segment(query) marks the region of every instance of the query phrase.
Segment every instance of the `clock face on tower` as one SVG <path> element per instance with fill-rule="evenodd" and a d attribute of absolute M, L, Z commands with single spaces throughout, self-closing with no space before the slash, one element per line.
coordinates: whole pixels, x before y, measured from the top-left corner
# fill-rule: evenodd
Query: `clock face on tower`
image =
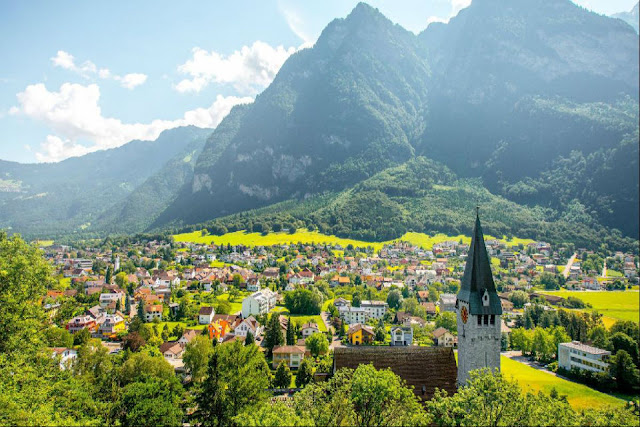
<path fill-rule="evenodd" d="M 461 317 L 464 324 L 466 324 L 468 319 L 468 311 L 466 306 L 463 306 L 461 309 Z"/>

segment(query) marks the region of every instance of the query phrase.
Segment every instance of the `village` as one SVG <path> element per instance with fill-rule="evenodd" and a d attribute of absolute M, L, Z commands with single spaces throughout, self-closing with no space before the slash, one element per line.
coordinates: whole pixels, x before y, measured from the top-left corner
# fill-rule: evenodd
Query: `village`
<path fill-rule="evenodd" d="M 372 248 L 295 244 L 253 247 L 175 242 L 171 239 L 143 241 L 118 245 L 108 241 L 94 249 L 55 245 L 42 248 L 56 270 L 57 284 L 47 292 L 43 305 L 53 322 L 70 334 L 69 343 L 81 344 L 91 338 L 100 339 L 110 352 L 133 351 L 145 345 L 154 345 L 180 376 L 189 380 L 193 367 L 184 358 L 191 342 L 199 335 L 223 345 L 235 341 L 257 343 L 275 372 L 282 363 L 292 373 L 291 388 L 301 367 L 319 377 L 329 374 L 332 364 L 331 356 L 336 348 L 395 346 L 457 347 L 456 297 L 470 246 L 459 241 L 443 241 L 426 249 L 403 242 L 386 245 L 376 254 Z M 530 318 L 534 308 L 552 312 L 562 307 L 585 308 L 579 299 L 581 293 L 599 290 L 623 290 L 637 284 L 637 256 L 618 252 L 607 254 L 565 247 L 555 248 L 544 242 L 511 244 L 505 241 L 487 240 L 486 244 L 503 312 L 501 323 L 504 354 L 535 354 L 534 350 L 509 337 L 513 328 L 536 329 Z M 574 366 L 603 373 L 607 367 L 602 358 L 612 353 L 575 340 L 555 346 L 546 361 L 562 359 L 559 365 L 569 371 Z M 78 354 L 73 345 L 52 349 L 61 356 L 61 366 L 71 363 Z M 580 348 L 582 357 L 596 359 L 594 363 L 569 363 L 566 354 Z M 576 298 L 564 298 L 544 293 L 561 289 L 575 291 Z"/>

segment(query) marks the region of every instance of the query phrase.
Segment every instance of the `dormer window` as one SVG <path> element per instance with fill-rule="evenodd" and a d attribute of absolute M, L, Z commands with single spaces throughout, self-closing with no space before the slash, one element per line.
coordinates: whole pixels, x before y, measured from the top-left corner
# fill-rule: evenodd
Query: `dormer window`
<path fill-rule="evenodd" d="M 483 306 L 487 307 L 488 305 L 489 307 L 489 295 L 487 290 L 485 288 L 484 293 L 482 299 Z"/>

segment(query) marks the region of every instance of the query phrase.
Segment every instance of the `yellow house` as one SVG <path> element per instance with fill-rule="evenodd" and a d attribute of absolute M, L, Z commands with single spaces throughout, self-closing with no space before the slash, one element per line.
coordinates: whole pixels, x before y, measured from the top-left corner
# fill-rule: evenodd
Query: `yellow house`
<path fill-rule="evenodd" d="M 105 314 L 100 318 L 98 319 L 99 329 L 99 333 L 106 337 L 114 337 L 120 332 L 125 331 L 125 322 L 122 316 L 116 313 L 117 314 Z"/>
<path fill-rule="evenodd" d="M 347 332 L 348 340 L 351 345 L 357 345 L 370 344 L 374 339 L 375 335 L 374 331 L 372 327 L 358 323 L 353 325 L 349 328 Z"/>

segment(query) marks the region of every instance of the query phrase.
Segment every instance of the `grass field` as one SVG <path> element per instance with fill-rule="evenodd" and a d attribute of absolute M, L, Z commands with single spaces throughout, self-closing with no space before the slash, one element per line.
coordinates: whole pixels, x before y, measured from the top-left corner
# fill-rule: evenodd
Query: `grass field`
<path fill-rule="evenodd" d="M 567 395 L 570 405 L 577 409 L 611 406 L 612 405 L 623 405 L 624 401 L 609 395 L 599 392 L 584 385 L 565 380 L 555 376 L 547 372 L 541 371 L 501 355 L 501 371 L 508 377 L 513 377 L 524 391 L 537 392 L 541 390 L 548 395 L 554 387 L 560 395 Z"/>
<path fill-rule="evenodd" d="M 280 232 L 263 235 L 259 233 L 248 233 L 244 231 L 239 231 L 218 236 L 209 235 L 203 236 L 200 231 L 173 235 L 176 242 L 188 242 L 204 244 L 224 244 L 252 246 L 267 246 L 294 243 L 307 243 L 340 245 L 345 247 L 350 244 L 356 247 L 366 247 L 371 246 L 378 252 L 384 245 L 394 241 L 378 242 L 369 242 L 326 235 L 318 232 L 302 229 L 292 234 Z M 431 236 L 421 233 L 408 232 L 398 239 L 430 250 L 434 244 L 452 240 L 470 243 L 470 237 L 461 235 L 453 236 L 442 234 Z M 515 246 L 521 243 L 526 245 L 534 240 L 514 238 L 509 241 L 503 238 L 502 240 L 510 245 Z M 487 240 L 495 237 L 485 236 Z"/>
<path fill-rule="evenodd" d="M 629 320 L 638 322 L 640 311 L 639 292 L 634 290 L 628 290 L 626 291 L 559 291 L 549 292 L 545 291 L 547 294 L 560 296 L 564 298 L 571 296 L 578 298 L 587 303 L 591 304 L 592 308 L 607 317 L 612 319 Z M 605 324 L 614 322 L 610 320 L 605 320 Z"/>

